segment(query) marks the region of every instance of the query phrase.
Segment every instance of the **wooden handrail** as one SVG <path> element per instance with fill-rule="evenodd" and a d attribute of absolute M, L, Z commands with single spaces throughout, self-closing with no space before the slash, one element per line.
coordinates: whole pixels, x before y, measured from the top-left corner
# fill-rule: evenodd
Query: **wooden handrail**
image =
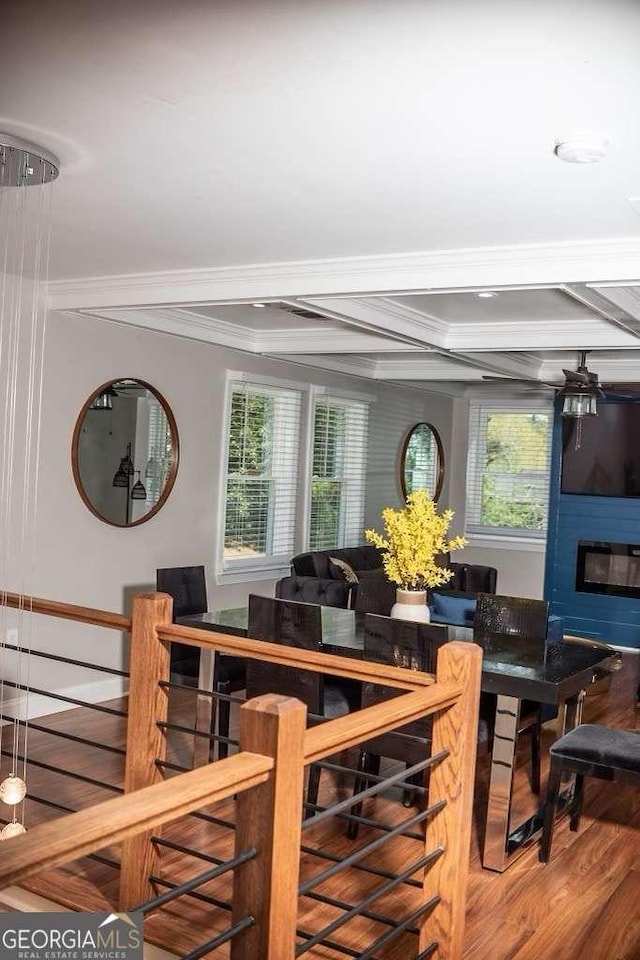
<path fill-rule="evenodd" d="M 235 794 L 266 782 L 274 765 L 273 758 L 245 752 L 180 775 L 178 790 L 175 777 L 130 794 L 111 799 L 60 819 L 36 826 L 25 835 L 3 841 L 0 865 L 0 888 L 20 882 L 30 876 L 74 860 L 106 845 L 118 842 L 184 815 L 205 805 L 221 801 Z"/>
<path fill-rule="evenodd" d="M 443 682 L 429 688 L 405 693 L 399 696 L 310 728 L 305 732 L 304 749 L 305 764 L 314 762 L 408 723 L 453 705 L 462 693 L 462 686 Z"/>
<path fill-rule="evenodd" d="M 431 674 L 353 658 L 346 656 L 290 647 L 263 640 L 233 636 L 202 629 L 167 624 L 157 626 L 157 638 L 164 641 L 174 641 L 238 656 L 249 656 L 253 659 L 355 679 L 362 682 L 383 683 L 399 689 L 414 690 L 419 687 L 427 687 L 435 684 L 435 677 Z"/>
<path fill-rule="evenodd" d="M 6 592 L 0 592 L 0 606 L 5 606 L 36 613 L 76 621 L 84 622 L 91 625 L 112 628 L 122 631 L 131 632 L 131 618 L 112 612 L 25 595 Z"/>
<path fill-rule="evenodd" d="M 159 593 L 135 597 L 132 619 L 89 608 L 4 593 L 0 603 L 39 613 L 131 632 L 131 699 L 124 795 L 35 828 L 2 844 L 0 888 L 72 861 L 111 844 L 122 842 L 121 911 L 145 902 L 153 856 L 152 830 L 199 808 L 238 795 L 239 824 L 236 833 L 236 855 L 245 847 L 257 849 L 257 857 L 239 865 L 235 885 L 233 917 L 254 916 L 255 924 L 241 932 L 232 944 L 232 960 L 290 960 L 294 957 L 303 766 L 433 713 L 433 752 L 444 757 L 431 773 L 430 789 L 448 802 L 431 818 L 427 841 L 444 852 L 424 877 L 423 903 L 438 899 L 433 914 L 419 922 L 419 950 L 423 952 L 436 934 L 441 960 L 461 960 L 471 822 L 482 651 L 475 644 L 451 642 L 439 649 L 437 676 L 333 654 L 298 649 L 251 638 L 241 638 L 170 623 L 171 599 Z M 397 697 L 305 730 L 305 709 L 299 701 L 272 695 L 245 703 L 241 711 L 241 753 L 155 784 L 160 735 L 157 720 L 165 718 L 169 668 L 169 641 L 389 686 L 401 691 Z"/>

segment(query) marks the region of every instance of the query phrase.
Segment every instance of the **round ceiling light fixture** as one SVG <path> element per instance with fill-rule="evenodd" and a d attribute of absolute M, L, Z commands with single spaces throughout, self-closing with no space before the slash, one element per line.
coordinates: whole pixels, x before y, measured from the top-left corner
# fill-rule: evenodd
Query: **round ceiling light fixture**
<path fill-rule="evenodd" d="M 598 162 L 606 156 L 610 145 L 608 137 L 601 133 L 584 131 L 557 140 L 554 146 L 554 152 L 559 159 L 571 163 L 593 163 Z"/>
<path fill-rule="evenodd" d="M 498 293 L 494 291 L 480 291 L 475 294 L 477 298 L 487 299 L 497 297 Z"/>

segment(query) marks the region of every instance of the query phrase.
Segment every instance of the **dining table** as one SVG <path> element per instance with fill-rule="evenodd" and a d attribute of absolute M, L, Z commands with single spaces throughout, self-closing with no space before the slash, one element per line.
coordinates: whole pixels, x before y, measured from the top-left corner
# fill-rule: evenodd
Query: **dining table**
<path fill-rule="evenodd" d="M 442 638 L 479 643 L 483 650 L 481 691 L 497 696 L 490 765 L 491 769 L 485 820 L 482 865 L 487 869 L 502 872 L 540 835 L 544 810 L 540 806 L 528 817 L 515 825 L 511 822 L 517 738 L 522 701 L 527 700 L 542 704 L 557 712 L 557 736 L 562 736 L 581 722 L 583 698 L 588 687 L 617 665 L 619 657 L 614 648 L 573 637 L 546 642 L 544 638 L 527 639 L 501 634 L 478 634 L 471 628 L 432 624 L 433 629 L 443 631 Z M 322 606 L 322 651 L 361 659 L 364 655 L 364 615 L 348 609 Z M 176 618 L 179 624 L 242 637 L 248 635 L 248 606 L 217 610 Z M 212 691 L 216 651 L 201 649 L 198 687 L 205 691 Z M 198 714 L 198 729 L 211 729 L 213 703 L 209 696 L 201 698 Z M 566 784 L 559 807 L 559 813 L 571 800 L 572 784 Z"/>

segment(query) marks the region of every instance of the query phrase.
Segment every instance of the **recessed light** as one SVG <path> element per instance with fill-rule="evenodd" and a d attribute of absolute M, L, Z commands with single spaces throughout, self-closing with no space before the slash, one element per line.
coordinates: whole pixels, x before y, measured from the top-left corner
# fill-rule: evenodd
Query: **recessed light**
<path fill-rule="evenodd" d="M 251 304 L 253 307 L 258 308 L 264 308 L 268 305 L 267 304 L 260 302 L 256 302 Z"/>
<path fill-rule="evenodd" d="M 498 295 L 495 291 L 480 291 L 475 294 L 477 298 L 487 299 L 497 297 Z"/>
<path fill-rule="evenodd" d="M 554 151 L 560 160 L 572 163 L 592 163 L 600 161 L 605 157 L 610 145 L 609 139 L 603 133 L 583 131 L 557 140 L 554 146 Z"/>

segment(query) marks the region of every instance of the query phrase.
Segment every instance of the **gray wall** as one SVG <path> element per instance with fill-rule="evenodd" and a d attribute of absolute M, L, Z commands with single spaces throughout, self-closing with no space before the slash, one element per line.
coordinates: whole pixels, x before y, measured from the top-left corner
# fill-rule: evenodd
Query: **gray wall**
<path fill-rule="evenodd" d="M 37 561 L 33 592 L 39 596 L 114 611 L 127 611 L 131 594 L 154 587 L 155 567 L 205 563 L 209 577 L 210 606 L 231 606 L 243 603 L 250 591 L 273 593 L 273 580 L 216 586 L 214 574 L 215 532 L 221 520 L 218 511 L 221 475 L 225 370 L 231 369 L 369 394 L 372 398 L 370 429 L 371 459 L 366 506 L 366 524 L 378 525 L 382 506 L 400 504 L 395 475 L 396 449 L 405 430 L 417 420 L 428 419 L 441 432 L 447 462 L 450 456 L 452 400 L 415 390 L 348 377 L 132 327 L 62 314 L 50 315 L 45 357 Z M 106 525 L 90 513 L 78 495 L 71 471 L 71 441 L 76 417 L 87 398 L 102 382 L 126 377 L 148 381 L 165 397 L 175 414 L 180 438 L 180 464 L 175 486 L 165 506 L 149 522 L 126 530 Z M 36 616 L 34 645 L 120 667 L 123 659 L 122 640 L 111 632 Z M 47 686 L 70 687 L 89 679 L 71 668 L 46 668 Z M 34 662 L 31 683 L 36 684 L 40 667 Z M 447 505 L 447 483 L 440 502 Z M 105 696 L 104 686 L 97 686 L 96 695 Z"/>

